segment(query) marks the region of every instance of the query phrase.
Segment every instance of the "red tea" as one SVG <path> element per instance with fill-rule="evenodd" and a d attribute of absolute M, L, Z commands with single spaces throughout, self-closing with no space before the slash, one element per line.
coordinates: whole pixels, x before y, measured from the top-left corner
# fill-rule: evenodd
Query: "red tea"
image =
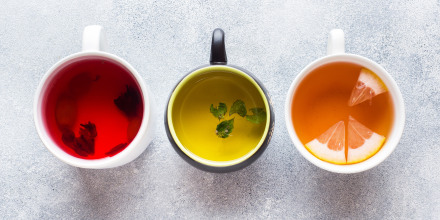
<path fill-rule="evenodd" d="M 143 118 L 143 98 L 138 85 L 130 71 L 120 64 L 112 60 L 94 56 L 75 59 L 59 67 L 46 92 L 43 107 L 45 125 L 52 139 L 67 153 L 78 158 L 91 159 L 96 159 L 114 156 L 126 148 L 137 134 Z"/>
<path fill-rule="evenodd" d="M 320 136 L 325 131 L 338 122 L 342 120 L 347 127 L 350 115 L 355 118 L 368 128 L 384 137 L 388 137 L 393 123 L 393 108 L 391 96 L 388 92 L 380 94 L 370 100 L 353 106 L 349 106 L 348 102 L 354 86 L 356 85 L 362 66 L 353 63 L 343 62 L 335 62 L 315 68 L 308 76 L 306 76 L 298 87 L 293 98 L 291 111 L 294 128 L 301 142 L 305 144 Z M 346 142 L 344 146 L 349 146 Z M 345 148 L 347 154 L 348 148 Z"/>

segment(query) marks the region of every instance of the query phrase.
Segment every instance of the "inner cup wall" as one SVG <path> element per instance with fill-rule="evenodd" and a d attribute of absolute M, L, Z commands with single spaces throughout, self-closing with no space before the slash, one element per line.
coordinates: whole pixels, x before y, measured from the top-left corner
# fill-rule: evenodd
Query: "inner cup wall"
<path fill-rule="evenodd" d="M 269 125 L 270 117 L 270 111 L 266 96 L 259 86 L 252 77 L 234 68 L 223 66 L 210 66 L 194 71 L 187 76 L 178 84 L 171 97 L 167 112 L 168 112 L 168 126 L 175 142 L 184 153 L 194 160 L 206 165 L 219 167 L 224 166 L 229 166 L 237 164 L 245 160 L 254 154 L 260 147 L 266 137 Z M 264 130 L 256 142 L 243 156 L 230 160 L 215 160 L 203 158 L 190 150 L 192 146 L 188 146 L 188 142 L 184 140 L 183 136 L 182 127 L 179 123 L 182 117 L 186 115 L 179 115 L 182 111 L 181 107 L 183 102 L 190 98 L 187 93 L 196 84 L 206 79 L 210 80 L 216 77 L 220 77 L 219 74 L 225 74 L 231 78 L 236 79 L 230 84 L 241 84 L 250 91 L 243 90 L 243 93 L 248 93 L 248 95 L 260 100 L 256 103 L 250 102 L 245 102 L 247 109 L 255 107 L 263 107 L 267 113 L 267 118 L 266 123 L 262 127 Z M 222 140 L 215 136 L 215 128 L 219 120 L 217 119 L 209 113 L 210 104 L 217 106 L 219 101 L 222 102 L 222 100 L 215 101 L 215 98 L 212 104 L 211 101 L 205 102 L 206 106 L 201 106 L 201 109 L 206 109 L 206 112 L 202 110 L 203 113 L 208 114 L 205 120 L 213 120 L 214 122 L 208 125 L 206 129 L 211 129 L 212 132 L 207 134 L 216 137 L 213 138 L 214 142 L 221 141 L 228 141 L 228 138 Z M 240 99 L 240 94 L 236 97 L 229 97 L 230 100 L 225 100 L 229 110 L 235 98 Z M 243 119 L 246 123 L 245 119 L 235 114 L 234 124 Z M 235 127 L 232 136 L 235 132 L 239 132 L 239 127 Z M 209 143 L 205 148 L 209 149 Z M 240 133 L 235 133 L 238 137 Z M 223 91 L 218 91 L 216 92 L 220 93 Z"/>

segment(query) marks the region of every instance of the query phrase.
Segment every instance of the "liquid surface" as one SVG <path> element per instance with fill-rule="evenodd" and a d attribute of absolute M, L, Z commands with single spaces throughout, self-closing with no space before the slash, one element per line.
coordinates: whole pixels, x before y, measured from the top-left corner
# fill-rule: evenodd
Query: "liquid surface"
<path fill-rule="evenodd" d="M 206 75 L 200 75 L 188 82 L 176 98 L 172 111 L 172 119 L 176 134 L 181 143 L 190 151 L 198 156 L 211 161 L 228 161 L 240 158 L 245 155 L 256 147 L 263 135 L 266 123 L 256 124 L 250 122 L 237 114 L 229 116 L 229 110 L 235 100 L 240 99 L 245 103 L 247 109 L 256 107 L 265 108 L 263 100 L 254 85 L 241 76 L 235 74 L 218 72 Z M 214 117 L 210 112 L 210 105 L 218 106 L 219 102 L 226 103 L 228 112 L 225 116 L 225 121 L 234 118 L 234 128 L 230 136 L 226 138 L 219 138 L 216 134 L 216 126 L 220 123 L 219 119 Z"/>
<path fill-rule="evenodd" d="M 86 59 L 78 59 L 58 69 L 59 74 L 53 80 L 44 101 L 44 106 L 46 126 L 52 138 L 64 151 L 73 156 L 88 159 L 97 159 L 112 156 L 125 149 L 137 133 L 142 121 L 143 103 L 139 88 L 132 76 L 123 66 L 112 61 L 97 57 L 89 57 Z M 97 136 L 93 138 L 94 146 L 93 153 L 83 154 L 83 151 L 75 149 L 73 142 L 81 142 L 80 129 L 84 129 L 84 125 L 90 122 L 95 125 Z M 140 103 L 136 109 L 135 113 L 131 112 L 129 116 L 115 105 L 115 100 L 127 91 L 127 86 L 132 89 L 132 94 L 137 94 L 140 98 Z M 66 141 L 66 131 L 73 132 L 77 140 L 73 141 Z"/>
<path fill-rule="evenodd" d="M 362 67 L 353 63 L 341 62 L 334 62 L 336 63 L 327 64 L 313 70 L 301 83 L 298 87 L 293 99 L 292 106 L 292 119 L 295 130 L 301 142 L 305 144 L 317 137 L 338 121 L 343 120 L 347 127 L 349 115 L 351 115 L 364 125 L 373 131 L 386 137 L 389 135 L 393 121 L 393 110 L 392 101 L 388 91 L 374 97 L 371 102 L 367 101 L 352 107 L 348 106 L 348 102 L 353 88 L 356 84 L 360 71 Z M 345 146 L 348 146 L 346 142 Z"/>

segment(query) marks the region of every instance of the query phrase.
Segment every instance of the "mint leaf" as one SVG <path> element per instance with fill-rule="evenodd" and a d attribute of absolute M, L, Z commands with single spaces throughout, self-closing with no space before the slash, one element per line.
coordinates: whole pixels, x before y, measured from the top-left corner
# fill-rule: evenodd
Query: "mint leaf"
<path fill-rule="evenodd" d="M 230 117 L 232 114 L 236 113 L 242 117 L 245 117 L 247 113 L 246 106 L 245 108 L 245 103 L 241 100 L 236 100 L 233 104 L 229 112 Z"/>
<path fill-rule="evenodd" d="M 225 138 L 229 137 L 229 136 L 232 131 L 234 127 L 233 125 L 234 121 L 234 118 L 230 120 L 227 120 L 223 121 L 217 125 L 216 132 L 217 136 L 221 138 Z"/>
<path fill-rule="evenodd" d="M 224 114 L 225 115 L 227 111 L 227 108 L 226 104 L 222 103 L 219 103 L 219 104 L 218 108 L 214 108 L 213 104 L 211 104 L 210 108 L 210 112 L 212 113 L 214 117 L 218 118 L 219 120 L 224 118 Z"/>
<path fill-rule="evenodd" d="M 252 109 L 248 109 L 254 114 L 252 115 L 247 115 L 246 118 L 249 121 L 256 124 L 259 124 L 265 121 L 266 119 L 266 113 L 264 109 L 262 108 L 250 108 Z"/>

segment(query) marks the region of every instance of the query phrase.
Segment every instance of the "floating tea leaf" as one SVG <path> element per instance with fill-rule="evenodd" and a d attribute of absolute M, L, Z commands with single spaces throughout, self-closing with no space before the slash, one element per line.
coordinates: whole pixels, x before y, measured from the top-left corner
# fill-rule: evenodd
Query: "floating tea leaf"
<path fill-rule="evenodd" d="M 219 103 L 218 108 L 214 108 L 213 104 L 212 103 L 210 107 L 210 111 L 214 116 L 215 117 L 219 119 L 219 120 L 224 118 L 224 114 L 225 115 L 227 111 L 227 107 L 225 103 Z"/>
<path fill-rule="evenodd" d="M 249 121 L 256 124 L 259 124 L 265 121 L 266 119 L 266 113 L 263 108 L 251 108 L 250 111 L 254 114 L 252 115 L 247 115 L 246 118 Z"/>
<path fill-rule="evenodd" d="M 135 117 L 137 114 L 139 105 L 141 104 L 141 98 L 139 92 L 138 94 L 138 90 L 131 86 L 126 85 L 126 92 L 122 94 L 116 99 L 114 101 L 115 105 L 122 111 L 126 114 L 127 117 Z"/>
<path fill-rule="evenodd" d="M 225 138 L 229 137 L 229 136 L 232 131 L 234 127 L 233 125 L 234 121 L 234 118 L 230 120 L 227 120 L 223 121 L 217 125 L 216 132 L 217 136 L 221 138 Z"/>
<path fill-rule="evenodd" d="M 247 113 L 246 106 L 245 108 L 245 103 L 241 100 L 236 100 L 233 104 L 230 110 L 229 114 L 230 116 L 235 113 L 236 113 L 242 117 L 245 117 Z"/>
<path fill-rule="evenodd" d="M 105 155 L 109 156 L 113 156 L 120 152 L 127 147 L 128 144 L 126 143 L 123 143 L 119 144 L 111 149 L 110 151 L 105 153 Z"/>
<path fill-rule="evenodd" d="M 65 126 L 62 130 L 62 140 L 64 144 L 73 150 L 78 154 L 85 157 L 91 154 L 95 154 L 95 139 L 97 135 L 96 127 L 94 123 L 89 122 L 86 124 L 80 124 L 81 127 L 79 133 L 80 133 L 80 137 L 75 137 L 75 136 L 74 132 L 70 129 L 66 127 Z"/>

